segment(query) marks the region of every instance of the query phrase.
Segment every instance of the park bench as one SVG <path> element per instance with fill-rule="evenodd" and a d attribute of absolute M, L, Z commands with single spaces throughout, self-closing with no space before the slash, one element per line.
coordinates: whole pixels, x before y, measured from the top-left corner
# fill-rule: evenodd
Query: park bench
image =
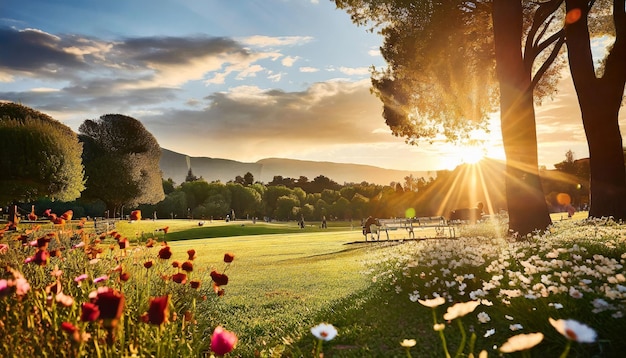
<path fill-rule="evenodd" d="M 118 220 L 112 219 L 100 219 L 94 218 L 94 227 L 95 233 L 99 235 L 99 234 L 106 233 L 112 230 L 115 230 L 116 226 L 116 221 Z"/>
<path fill-rule="evenodd" d="M 409 238 L 415 239 L 415 229 L 434 229 L 436 237 L 443 237 L 456 238 L 456 231 L 455 226 L 448 222 L 444 216 L 432 216 L 430 217 L 419 217 L 407 219 L 381 219 L 375 224 L 370 225 L 369 234 L 372 240 L 380 240 L 380 235 L 383 231 L 389 241 L 389 232 L 397 230 L 406 230 Z M 367 242 L 368 234 L 364 229 L 363 233 Z"/>

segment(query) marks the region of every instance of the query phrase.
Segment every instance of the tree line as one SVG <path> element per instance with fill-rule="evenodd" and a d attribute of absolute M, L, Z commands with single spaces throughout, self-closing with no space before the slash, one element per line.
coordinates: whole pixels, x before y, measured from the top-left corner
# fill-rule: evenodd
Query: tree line
<path fill-rule="evenodd" d="M 489 188 L 477 189 L 469 184 L 462 166 L 452 171 L 438 171 L 436 178 L 405 177 L 404 181 L 381 185 L 364 182 L 340 184 L 322 174 L 310 180 L 306 177 L 292 178 L 276 176 L 267 184 L 258 181 L 248 172 L 226 183 L 206 181 L 195 176 L 190 167 L 184 182 L 177 185 L 171 178 L 163 179 L 159 168 L 160 148 L 156 140 L 138 120 L 124 115 L 104 115 L 96 120 L 86 120 L 79 128 L 78 134 L 45 114 L 15 103 L 0 103 L 0 169 L 4 174 L 0 179 L 2 205 L 21 203 L 24 212 L 34 205 L 41 211 L 50 208 L 54 213 L 72 209 L 77 217 L 125 217 L 131 210 L 140 209 L 146 217 L 168 218 L 223 219 L 228 215 L 232 218 L 291 220 L 297 219 L 314 220 L 328 219 L 359 220 L 371 215 L 379 218 L 395 217 L 445 215 L 454 208 L 471 206 L 488 198 L 492 213 L 505 208 L 507 204 L 501 194 L 504 190 L 504 169 L 491 175 Z M 575 161 L 571 150 L 563 162 L 556 164 L 556 172 L 542 171 L 542 181 L 547 194 L 544 199 L 551 212 L 562 210 L 562 204 L 556 200 L 558 194 L 567 193 L 571 199 L 571 204 L 581 207 L 588 205 L 589 177 L 589 161 Z"/>

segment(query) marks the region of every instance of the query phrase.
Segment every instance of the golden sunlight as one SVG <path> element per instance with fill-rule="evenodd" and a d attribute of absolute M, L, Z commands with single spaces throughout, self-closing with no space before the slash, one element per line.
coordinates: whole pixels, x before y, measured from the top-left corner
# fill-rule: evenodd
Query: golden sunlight
<path fill-rule="evenodd" d="M 454 152 L 450 152 L 442 158 L 443 166 L 445 169 L 452 170 L 458 166 L 462 164 L 476 164 L 486 156 L 486 149 L 478 146 L 456 146 Z"/>

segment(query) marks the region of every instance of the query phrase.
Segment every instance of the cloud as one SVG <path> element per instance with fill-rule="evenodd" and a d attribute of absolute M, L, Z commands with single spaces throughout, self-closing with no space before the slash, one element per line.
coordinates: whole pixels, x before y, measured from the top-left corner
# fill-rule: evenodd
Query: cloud
<path fill-rule="evenodd" d="M 263 47 L 270 47 L 300 45 L 313 41 L 313 37 L 307 36 L 288 36 L 278 37 L 262 36 L 258 35 L 256 36 L 252 36 L 239 39 L 239 42 L 246 46 Z"/>
<path fill-rule="evenodd" d="M 300 58 L 298 57 L 286 56 L 281 62 L 283 66 L 290 67 L 292 67 L 295 62 Z"/>
<path fill-rule="evenodd" d="M 300 72 L 307 73 L 311 73 L 318 72 L 319 70 L 318 68 L 310 67 L 300 67 L 299 70 Z"/>
<path fill-rule="evenodd" d="M 149 127 L 157 133 L 169 133 L 162 145 L 168 148 L 196 155 L 206 151 L 205 143 L 211 143 L 211 153 L 229 152 L 227 158 L 235 158 L 240 155 L 245 157 L 246 153 L 254 153 L 258 156 L 273 155 L 285 148 L 300 150 L 310 147 L 323 147 L 327 145 L 356 143 L 367 144 L 383 142 L 390 140 L 389 132 L 381 133 L 380 128 L 385 126 L 381 116 L 380 102 L 369 91 L 369 80 L 364 80 L 356 83 L 337 81 L 315 83 L 302 92 L 288 92 L 280 90 L 266 90 L 253 86 L 239 86 L 224 92 L 213 93 L 205 99 L 208 104 L 203 110 L 166 110 L 163 115 L 144 118 Z M 234 152 L 230 148 L 238 148 Z"/>
<path fill-rule="evenodd" d="M 346 67 L 340 67 L 339 70 L 341 73 L 352 76 L 355 75 L 369 75 L 369 68 L 367 67 L 352 68 Z"/>
<path fill-rule="evenodd" d="M 59 76 L 58 72 L 66 68 L 84 68 L 86 64 L 80 56 L 64 49 L 70 46 L 59 37 L 36 29 L 15 30 L 8 28 L 0 28 L 0 43 L 2 43 L 2 51 L 0 51 L 0 80 L 7 81 L 13 80 L 14 76 L 33 76 L 36 72 L 37 76 L 54 78 Z"/>

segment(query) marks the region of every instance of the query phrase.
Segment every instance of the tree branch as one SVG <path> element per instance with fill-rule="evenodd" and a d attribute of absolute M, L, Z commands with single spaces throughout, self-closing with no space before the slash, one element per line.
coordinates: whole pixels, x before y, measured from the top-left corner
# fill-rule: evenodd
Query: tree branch
<path fill-rule="evenodd" d="M 533 77 L 529 86 L 529 90 L 533 90 L 543 75 L 554 61 L 558 55 L 561 48 L 565 42 L 565 37 L 562 33 L 561 36 L 557 37 L 558 41 L 556 42 L 554 47 L 550 55 L 542 65 Z M 559 31 L 560 33 L 564 31 Z"/>

